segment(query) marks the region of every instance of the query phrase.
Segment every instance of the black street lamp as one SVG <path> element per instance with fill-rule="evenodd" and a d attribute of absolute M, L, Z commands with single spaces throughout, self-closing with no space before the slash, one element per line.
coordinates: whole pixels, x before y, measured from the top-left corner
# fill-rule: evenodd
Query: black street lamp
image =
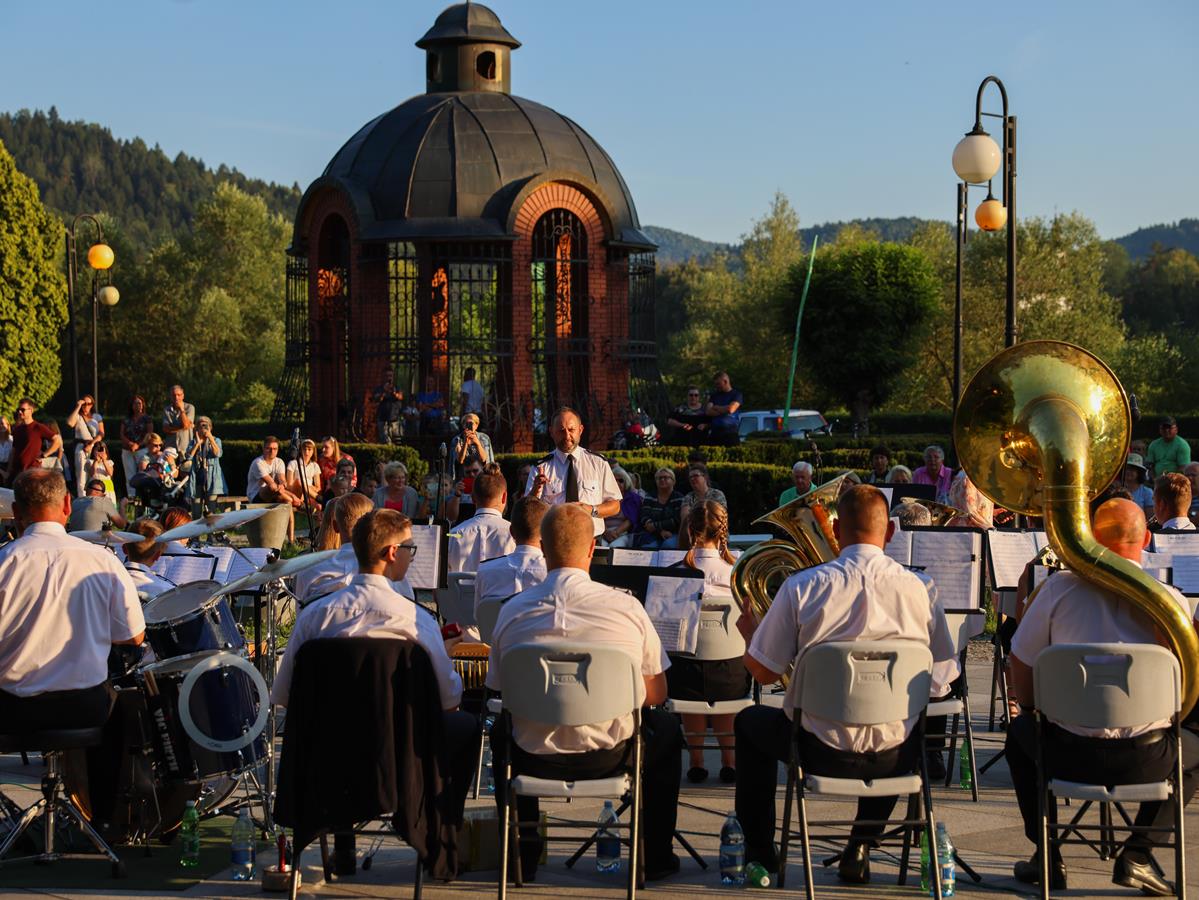
<path fill-rule="evenodd" d="M 87 263 L 93 269 L 92 284 L 92 345 L 93 379 L 92 392 L 95 410 L 99 408 L 98 384 L 98 309 L 101 304 L 111 307 L 119 302 L 119 291 L 109 283 L 102 287 L 98 286 L 99 272 L 105 272 L 105 280 L 115 258 L 113 251 L 104 241 L 102 225 L 94 215 L 80 214 L 75 217 L 66 231 L 66 244 L 69 315 L 68 321 L 72 358 L 74 390 L 77 399 L 81 394 L 80 387 L 77 332 L 75 318 L 75 298 L 78 269 L 76 229 L 81 220 L 90 221 L 96 229 L 97 241 L 88 248 Z"/>
<path fill-rule="evenodd" d="M 976 112 L 974 126 L 955 147 L 952 159 L 953 167 L 961 182 L 958 186 L 958 203 L 955 218 L 958 244 L 955 305 L 954 390 L 954 406 L 955 412 L 961 389 L 961 352 L 962 330 L 961 308 L 963 248 L 966 233 L 967 187 L 971 184 L 987 185 L 987 195 L 976 211 L 976 222 L 982 231 L 997 231 L 1007 225 L 1005 347 L 1013 346 L 1018 341 L 1016 311 L 1016 116 L 1009 115 L 1007 93 L 1002 81 L 990 74 L 980 84 L 976 97 Z M 989 83 L 994 83 L 1000 91 L 1003 113 L 983 113 L 982 108 L 983 93 Z M 1001 119 L 1003 134 L 1002 150 L 983 128 L 981 120 L 983 116 Z M 991 186 L 992 178 L 1002 170 L 1002 202 L 993 196 Z"/>

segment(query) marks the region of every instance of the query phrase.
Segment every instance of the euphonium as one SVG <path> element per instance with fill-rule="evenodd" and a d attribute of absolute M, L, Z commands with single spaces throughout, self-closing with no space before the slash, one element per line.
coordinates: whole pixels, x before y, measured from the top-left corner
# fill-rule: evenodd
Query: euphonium
<path fill-rule="evenodd" d="M 1199 698 L 1199 639 L 1187 615 L 1165 587 L 1136 566 L 1097 543 L 1090 528 L 1089 501 L 1122 471 L 1130 443 L 1131 418 L 1127 396 L 1111 369 L 1087 351 L 1061 341 L 1036 341 L 1019 344 L 999 353 L 978 371 L 964 392 L 954 420 L 954 441 L 959 460 L 976 487 L 997 504 L 1025 515 L 1043 515 L 1049 542 L 1061 561 L 1083 579 L 1121 595 L 1148 615 L 1167 637 L 1181 667 L 1184 716 Z"/>

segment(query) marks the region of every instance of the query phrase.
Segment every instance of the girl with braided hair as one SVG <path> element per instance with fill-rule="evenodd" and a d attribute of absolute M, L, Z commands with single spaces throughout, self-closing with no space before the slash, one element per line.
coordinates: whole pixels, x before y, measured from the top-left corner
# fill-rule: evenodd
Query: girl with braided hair
<path fill-rule="evenodd" d="M 726 508 L 714 500 L 704 500 L 694 506 L 682 526 L 691 546 L 682 564 L 705 573 L 704 598 L 731 596 L 731 575 L 734 559 L 728 548 L 728 514 Z M 672 699 L 710 702 L 741 699 L 749 695 L 750 677 L 743 665 L 743 649 L 734 658 L 720 660 L 698 660 L 688 655 L 672 655 L 667 675 L 669 695 Z M 732 784 L 736 778 L 732 714 L 715 716 L 686 714 L 681 716 L 690 759 L 688 781 L 701 784 L 709 776 L 704 764 L 702 740 L 709 727 L 717 735 L 721 756 L 720 781 Z"/>

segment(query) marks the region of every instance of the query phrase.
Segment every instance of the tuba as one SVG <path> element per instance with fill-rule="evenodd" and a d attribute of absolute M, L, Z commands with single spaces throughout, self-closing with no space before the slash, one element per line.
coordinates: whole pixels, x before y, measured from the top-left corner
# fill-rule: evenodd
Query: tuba
<path fill-rule="evenodd" d="M 1169 590 L 1139 568 L 1096 542 L 1091 529 L 1089 502 L 1121 472 L 1130 444 L 1131 419 L 1128 398 L 1113 372 L 1089 351 L 1059 341 L 1033 341 L 1012 346 L 995 356 L 978 371 L 964 391 L 954 419 L 953 436 L 960 463 L 978 489 L 997 504 L 1025 515 L 1043 515 L 1049 542 L 1061 561 L 1083 579 L 1119 594 L 1144 612 L 1167 636 L 1182 672 L 1182 711 L 1185 716 L 1199 698 L 1199 636 Z"/>

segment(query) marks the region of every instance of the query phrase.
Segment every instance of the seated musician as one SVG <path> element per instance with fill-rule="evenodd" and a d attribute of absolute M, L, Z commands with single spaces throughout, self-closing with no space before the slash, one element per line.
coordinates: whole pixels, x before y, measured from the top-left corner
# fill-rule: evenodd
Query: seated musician
<path fill-rule="evenodd" d="M 943 614 L 934 607 L 921 580 L 882 552 L 894 531 L 885 495 L 875 487 L 860 484 L 847 491 L 838 501 L 834 532 L 841 548 L 838 559 L 799 571 L 785 581 L 761 623 L 744 613 L 738 622 L 749 646 L 745 659 L 746 668 L 761 684 L 773 684 L 808 647 L 825 642 L 903 639 L 929 644 L 935 662 L 953 657 L 953 646 Z M 759 705 L 742 711 L 736 718 L 736 811 L 745 833 L 747 861 L 758 861 L 769 871 L 778 871 L 778 858 L 774 845 L 777 762 L 789 759 L 795 684 L 792 679 L 783 710 Z M 874 726 L 860 726 L 822 720 L 803 712 L 799 740 L 805 771 L 828 776 L 871 779 L 916 771 L 922 749 L 915 718 Z M 869 844 L 883 826 L 855 825 L 839 865 L 839 878 L 849 883 L 869 882 Z M 893 811 L 897 797 L 860 798 L 857 820 L 885 820 Z"/>
<path fill-rule="evenodd" d="M 125 567 L 133 581 L 139 597 L 145 602 L 177 586 L 174 583 L 152 571 L 152 567 L 163 555 L 167 545 L 154 541 L 163 531 L 163 526 L 157 521 L 150 518 L 143 518 L 134 522 L 130 530 L 145 537 L 143 541 L 124 544 L 122 548 L 126 558 Z"/>
<path fill-rule="evenodd" d="M 1089 583 L 1068 570 L 1051 576 L 1032 597 L 1012 640 L 1010 692 L 1025 706 L 1033 705 L 1033 666 L 1040 651 L 1053 644 L 1088 643 L 1163 643 L 1154 624 L 1145 613 L 1114 592 Z M 1174 743 L 1169 739 L 1168 720 L 1110 734 L 1049 723 L 1046 751 L 1047 776 L 1107 785 L 1149 782 L 1167 778 L 1175 764 Z M 1035 725 L 1032 715 L 1022 715 L 1010 722 L 1006 742 L 1008 763 L 1028 839 L 1036 845 L 1039 833 Z M 1098 507 L 1093 516 L 1094 536 L 1106 549 L 1138 565 L 1150 538 L 1141 509 L 1132 500 L 1112 499 Z M 1148 894 L 1172 895 L 1175 888 L 1158 875 L 1151 862 L 1152 835 L 1141 834 L 1130 837 L 1115 861 L 1112 881 L 1123 886 L 1138 887 Z M 1038 883 L 1042 872 L 1036 854 L 1031 861 L 1016 862 L 1015 877 L 1024 883 Z M 1064 890 L 1068 874 L 1058 848 L 1052 849 L 1050 875 L 1053 889 Z M 1143 803 L 1134 824 L 1145 826 L 1153 824 L 1164 803 Z M 1190 614 L 1186 599 L 1170 588 L 1180 605 Z"/>
<path fill-rule="evenodd" d="M 144 638 L 144 621 L 134 584 L 115 556 L 102 548 L 69 536 L 64 529 L 72 504 L 61 472 L 40 468 L 23 471 L 14 483 L 14 514 L 25 530 L 22 536 L 0 549 L 0 720 L 8 731 L 98 727 L 108 719 L 112 696 L 106 681 L 108 657 L 113 644 L 140 645 Z"/>
<path fill-rule="evenodd" d="M 633 596 L 591 581 L 588 572 L 595 544 L 589 507 L 572 503 L 552 506 L 541 522 L 541 537 L 548 573 L 544 583 L 527 589 L 504 604 L 493 635 L 486 686 L 494 690 L 520 690 L 520 685 L 505 685 L 500 682 L 501 662 L 507 649 L 521 644 L 567 641 L 614 647 L 628 654 L 644 677 L 644 705 L 662 704 L 667 695 L 664 671 L 670 664 L 645 610 Z M 510 757 L 522 773 L 553 779 L 600 778 L 626 771 L 632 759 L 632 715 L 607 722 L 575 727 L 548 728 L 518 719 L 513 719 L 511 735 L 502 717 L 490 733 L 497 774 L 496 800 L 504 796 L 503 764 Z M 644 742 L 643 811 L 646 879 L 653 880 L 678 872 L 679 861 L 672 851 L 680 776 L 682 737 L 676 718 L 664 710 L 646 708 L 642 715 Z M 519 861 L 525 881 L 533 879 L 543 844 L 535 828 L 521 828 Z M 538 820 L 538 799 L 519 796 L 516 804 L 521 822 Z"/>
<path fill-rule="evenodd" d="M 317 599 L 347 586 L 358 570 L 358 564 L 351 538 L 355 524 L 375 507 L 370 498 L 360 494 L 346 494 L 336 500 L 331 509 L 326 509 L 326 524 L 340 535 L 341 543 L 337 553 L 329 559 L 301 571 L 295 577 L 295 595 L 302 608 Z"/>
<path fill-rule="evenodd" d="M 1156 480 L 1153 493 L 1154 517 L 1159 525 L 1155 530 L 1169 532 L 1197 530 L 1188 515 L 1192 499 L 1191 482 L 1186 476 L 1176 473 L 1168 473 L 1161 476 Z"/>
<path fill-rule="evenodd" d="M 514 550 L 505 555 L 483 561 L 476 572 L 475 589 L 475 610 L 477 615 L 479 604 L 485 600 L 503 600 L 544 581 L 546 576 L 546 563 L 541 548 L 540 524 L 550 506 L 534 497 L 523 497 L 514 504 L 511 515 L 511 536 L 516 545 Z"/>
<path fill-rule="evenodd" d="M 718 503 L 708 500 L 693 508 L 684 526 L 689 536 L 689 549 L 683 561 L 684 566 L 704 572 L 704 596 L 731 596 L 731 576 L 734 560 L 728 548 L 728 511 Z M 667 672 L 669 696 L 674 699 L 712 702 L 745 698 L 749 693 L 750 679 L 741 657 L 725 660 L 698 660 L 683 656 L 671 656 L 671 666 Z M 719 735 L 717 739 L 721 749 L 720 781 L 729 785 L 736 779 L 732 714 L 713 716 L 686 714 L 681 716 L 690 759 L 687 777 L 691 783 L 702 783 L 709 775 L 704 765 L 702 738 L 709 726 Z"/>
<path fill-rule="evenodd" d="M 510 524 L 502 515 L 507 502 L 507 484 L 497 464 L 489 464 L 473 479 L 472 494 L 476 511 L 472 516 L 448 534 L 448 572 L 476 572 L 483 561 L 504 555 L 512 551 L 515 545 L 510 533 Z"/>

